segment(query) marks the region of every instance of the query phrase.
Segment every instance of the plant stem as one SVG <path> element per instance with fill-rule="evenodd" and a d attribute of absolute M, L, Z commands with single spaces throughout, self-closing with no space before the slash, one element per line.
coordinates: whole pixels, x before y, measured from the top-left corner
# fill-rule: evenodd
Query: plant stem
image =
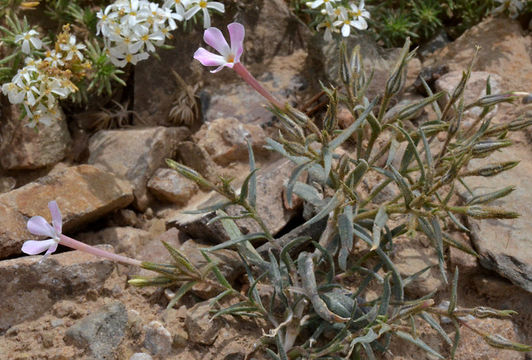
<path fill-rule="evenodd" d="M 285 109 L 285 104 L 276 99 L 273 95 L 264 88 L 249 72 L 245 66 L 240 63 L 235 63 L 233 69 L 237 74 L 260 94 L 270 102 L 271 104 L 280 109 Z"/>

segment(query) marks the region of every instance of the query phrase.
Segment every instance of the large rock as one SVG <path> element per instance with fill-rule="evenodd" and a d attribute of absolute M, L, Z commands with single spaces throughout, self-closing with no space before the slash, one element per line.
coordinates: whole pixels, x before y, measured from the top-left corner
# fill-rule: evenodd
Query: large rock
<path fill-rule="evenodd" d="M 158 199 L 181 205 L 186 204 L 187 202 L 198 190 L 197 184 L 193 181 L 184 177 L 172 169 L 166 168 L 159 168 L 148 182 L 147 187 Z"/>
<path fill-rule="evenodd" d="M 128 314 L 125 306 L 120 302 L 116 302 L 100 308 L 97 312 L 90 315 L 81 320 L 68 329 L 65 335 L 65 342 L 86 350 L 90 354 L 90 358 L 100 360 L 114 359 L 113 353 L 124 337 L 128 320 Z"/>
<path fill-rule="evenodd" d="M 49 201 L 56 200 L 63 216 L 63 231 L 68 232 L 79 226 L 95 220 L 108 213 L 127 206 L 133 199 L 130 185 L 111 174 L 89 165 L 79 165 L 54 174 L 43 177 L 34 182 L 28 184 L 4 194 L 0 194 L 0 212 L 5 215 L 0 217 L 4 226 L 0 234 L 0 258 L 19 253 L 23 240 L 28 239 L 32 236 L 23 231 L 27 218 L 39 215 L 50 221 L 51 217 L 47 206 Z"/>
<path fill-rule="evenodd" d="M 24 122 L 20 120 L 21 115 L 18 105 L 5 104 L 2 108 L 2 119 L 0 127 L 0 133 L 2 137 L 0 144 L 0 163 L 3 168 L 8 170 L 27 169 L 35 169 L 52 165 L 57 163 L 65 157 L 69 148 L 71 142 L 71 138 L 69 133 L 65 116 L 62 112 L 60 118 L 49 126 L 41 124 L 36 129 L 24 126 Z"/>
<path fill-rule="evenodd" d="M 0 306 L 2 310 L 2 316 L 0 316 L 0 332 L 4 331 L 10 327 L 26 320 L 32 320 L 38 318 L 45 313 L 59 300 L 82 294 L 90 289 L 98 289 L 102 287 L 105 280 L 112 273 L 114 266 L 112 262 L 98 258 L 90 254 L 78 251 L 73 251 L 65 253 L 51 255 L 45 261 L 39 262 L 40 256 L 27 257 L 0 261 Z M 103 247 L 107 250 L 112 250 L 112 247 Z"/>
<path fill-rule="evenodd" d="M 89 144 L 90 157 L 87 162 L 129 181 L 133 186 L 133 192 L 135 196 L 135 205 L 141 210 L 146 210 L 149 200 L 146 185 L 149 179 L 157 169 L 164 166 L 166 158 L 172 158 L 175 154 L 179 142 L 188 136 L 188 129 L 180 127 L 176 128 L 157 127 L 153 128 L 122 130 L 112 130 L 100 131 L 91 137 Z"/>
<path fill-rule="evenodd" d="M 477 168 L 486 163 L 520 160 L 520 164 L 515 168 L 493 177 L 469 177 L 464 180 L 476 194 L 488 193 L 510 185 L 516 185 L 516 190 L 503 199 L 493 202 L 489 205 L 501 207 L 509 211 L 514 211 L 522 214 L 518 219 L 502 220 L 495 219 L 483 220 L 470 220 L 471 233 L 473 242 L 480 255 L 480 262 L 482 266 L 495 271 L 515 284 L 532 293 L 532 239 L 530 235 L 532 231 L 532 224 L 529 217 L 532 212 L 532 194 L 530 190 L 530 174 L 532 174 L 532 152 L 528 141 L 524 134 L 515 133 L 512 137 L 517 143 L 510 151 L 496 152 L 486 159 L 473 160 L 469 168 Z"/>
<path fill-rule="evenodd" d="M 257 210 L 271 233 L 276 234 L 296 215 L 296 209 L 286 209 L 283 200 L 283 192 L 284 186 L 294 167 L 291 161 L 284 159 L 280 159 L 257 171 Z M 208 241 L 221 242 L 227 241 L 229 238 L 219 221 L 208 224 L 211 219 L 216 216 L 214 212 L 195 215 L 181 213 L 167 218 L 167 228 L 176 227 L 193 238 L 203 239 Z M 190 203 L 184 210 L 196 210 L 210 206 L 225 200 L 220 195 L 210 194 L 196 203 Z M 262 231 L 256 222 L 248 218 L 236 220 L 236 222 L 244 234 Z M 242 209 L 236 206 L 231 206 L 226 209 L 227 213 L 233 216 L 239 215 Z"/>
<path fill-rule="evenodd" d="M 529 52 L 532 47 L 532 37 L 526 36 L 517 20 L 502 17 L 496 18 L 490 17 L 468 30 L 459 38 L 442 49 L 437 51 L 424 63 L 425 67 L 437 64 L 446 64 L 451 70 L 462 71 L 468 67 L 477 46 L 481 48 L 475 64 L 473 70 L 491 72 L 499 75 L 503 78 L 502 91 L 529 91 L 532 80 L 532 60 Z"/>
<path fill-rule="evenodd" d="M 91 245 L 107 244 L 113 246 L 113 247 L 117 253 L 125 253 L 129 256 L 133 257 L 144 253 L 139 250 L 150 240 L 152 235 L 147 231 L 128 226 L 126 227 L 111 227 L 95 232 L 89 232 L 78 234 L 76 237 L 78 240 Z M 141 260 L 151 260 L 142 258 Z"/>

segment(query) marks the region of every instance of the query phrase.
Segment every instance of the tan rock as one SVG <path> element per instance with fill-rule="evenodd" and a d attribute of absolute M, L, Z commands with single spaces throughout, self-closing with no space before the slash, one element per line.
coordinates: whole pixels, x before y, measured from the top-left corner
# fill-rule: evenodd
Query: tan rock
<path fill-rule="evenodd" d="M 198 190 L 197 184 L 191 180 L 182 176 L 173 169 L 165 168 L 159 168 L 148 182 L 147 187 L 160 200 L 172 202 L 178 204 L 185 204 Z"/>

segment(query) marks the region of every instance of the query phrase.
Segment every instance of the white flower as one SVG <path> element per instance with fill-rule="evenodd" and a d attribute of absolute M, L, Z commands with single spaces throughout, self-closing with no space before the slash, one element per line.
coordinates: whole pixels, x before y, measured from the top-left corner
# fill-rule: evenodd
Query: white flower
<path fill-rule="evenodd" d="M 72 34 L 69 39 L 68 44 L 60 44 L 60 49 L 66 52 L 67 52 L 67 54 L 65 58 L 66 61 L 71 60 L 74 56 L 78 57 L 79 61 L 84 59 L 83 54 L 79 51 L 86 48 L 87 47 L 83 44 L 77 44 L 76 41 L 76 37 Z"/>
<path fill-rule="evenodd" d="M 137 54 L 131 52 L 127 49 L 116 47 L 109 49 L 111 62 L 116 66 L 120 67 L 124 67 L 129 63 L 136 65 L 138 61 L 146 60 L 150 55 L 144 52 Z"/>
<path fill-rule="evenodd" d="M 364 8 L 364 0 L 362 0 L 359 7 L 358 7 L 354 4 L 350 4 L 351 10 L 349 13 L 350 17 L 351 15 L 353 19 L 354 27 L 355 27 L 360 30 L 364 30 L 367 29 L 368 25 L 365 19 L 369 19 L 370 17 L 370 13 L 366 10 Z"/>
<path fill-rule="evenodd" d="M 48 62 L 49 62 L 50 66 L 54 67 L 63 66 L 64 64 L 64 62 L 60 59 L 62 58 L 62 54 L 61 53 L 57 53 L 55 50 L 52 50 L 47 52 L 46 57 L 44 60 Z"/>
<path fill-rule="evenodd" d="M 26 54 L 30 54 L 31 51 L 30 47 L 30 43 L 36 49 L 40 49 L 42 45 L 42 41 L 38 38 L 39 33 L 37 31 L 33 30 L 28 30 L 30 31 L 15 36 L 15 43 L 18 43 L 22 41 L 22 52 Z"/>
<path fill-rule="evenodd" d="M 316 28 L 318 31 L 323 28 L 325 29 L 324 34 L 324 40 L 328 42 L 332 40 L 333 38 L 332 33 L 333 35 L 333 32 L 337 31 L 333 26 L 331 22 L 332 21 L 326 20 L 317 25 L 317 28 Z"/>
<path fill-rule="evenodd" d="M 313 9 L 315 9 L 320 6 L 324 4 L 327 12 L 332 12 L 333 10 L 333 8 L 332 3 L 338 1 L 336 0 L 314 0 L 316 1 L 308 2 L 306 4 L 307 6 Z"/>
<path fill-rule="evenodd" d="M 215 1 L 203 0 L 193 0 L 193 4 L 191 8 L 186 11 L 185 15 L 185 19 L 188 20 L 194 16 L 199 10 L 202 10 L 204 19 L 204 28 L 209 28 L 211 25 L 210 17 L 208 9 L 212 9 L 222 13 L 224 13 L 225 9 L 224 4 Z"/>
<path fill-rule="evenodd" d="M 369 13 L 362 8 L 364 7 L 359 8 L 355 5 L 351 3 L 351 10 L 349 11 L 345 8 L 340 8 L 340 14 L 337 20 L 333 22 L 333 26 L 337 27 L 341 26 L 341 30 L 342 36 L 347 37 L 350 35 L 351 27 L 361 30 L 367 29 L 367 23 L 364 17 L 369 18 Z M 361 7 L 364 3 L 362 0 Z"/>

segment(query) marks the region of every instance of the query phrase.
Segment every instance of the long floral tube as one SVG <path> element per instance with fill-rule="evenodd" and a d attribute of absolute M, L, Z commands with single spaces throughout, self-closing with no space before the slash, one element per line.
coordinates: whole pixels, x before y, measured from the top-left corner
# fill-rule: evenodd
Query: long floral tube
<path fill-rule="evenodd" d="M 69 237 L 61 234 L 59 244 L 69 247 L 73 249 L 82 251 L 99 257 L 118 262 L 131 265 L 137 266 L 141 266 L 141 261 L 120 255 L 108 252 L 104 250 L 91 246 Z"/>
<path fill-rule="evenodd" d="M 233 65 L 233 69 L 239 76 L 251 86 L 260 94 L 265 98 L 273 105 L 280 109 L 284 109 L 285 105 L 278 100 L 259 83 L 249 72 L 245 66 L 240 63 L 236 63 Z"/>

